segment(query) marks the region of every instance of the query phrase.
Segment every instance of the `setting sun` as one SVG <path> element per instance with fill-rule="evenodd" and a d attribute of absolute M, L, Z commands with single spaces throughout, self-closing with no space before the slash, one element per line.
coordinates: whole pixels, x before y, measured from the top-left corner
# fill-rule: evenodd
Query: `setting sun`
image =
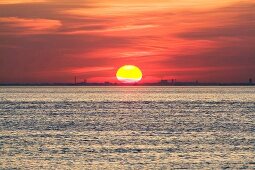
<path fill-rule="evenodd" d="M 141 71 L 137 66 L 131 65 L 127 65 L 120 67 L 117 72 L 116 75 L 117 79 L 123 83 L 135 83 L 139 82 L 142 78 L 142 76 L 143 76 Z"/>

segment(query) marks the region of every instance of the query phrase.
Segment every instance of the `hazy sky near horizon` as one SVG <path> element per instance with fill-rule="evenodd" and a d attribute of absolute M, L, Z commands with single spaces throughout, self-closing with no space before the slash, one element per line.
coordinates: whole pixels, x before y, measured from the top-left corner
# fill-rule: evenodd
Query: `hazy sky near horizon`
<path fill-rule="evenodd" d="M 77 0 L 73 1 L 67 0 L 0 0 L 0 83 L 7 82 L 72 82 L 75 75 L 81 80 L 86 79 L 90 81 L 102 82 L 107 81 L 116 82 L 115 73 L 120 66 L 130 64 L 140 67 L 144 75 L 143 82 L 149 82 L 175 78 L 181 81 L 232 82 L 248 81 L 249 77 L 255 79 L 255 0 L 249 0 L 129 0 Z"/>

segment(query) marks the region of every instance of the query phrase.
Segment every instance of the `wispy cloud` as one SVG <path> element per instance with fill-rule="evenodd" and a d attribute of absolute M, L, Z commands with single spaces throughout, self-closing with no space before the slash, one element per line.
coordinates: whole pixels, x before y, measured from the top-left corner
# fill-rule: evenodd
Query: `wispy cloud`
<path fill-rule="evenodd" d="M 228 6 L 235 3 L 240 2 L 240 0 L 224 0 L 216 2 L 213 0 L 203 0 L 205 1 L 197 0 L 171 0 L 173 1 L 165 0 L 122 0 L 123 1 L 115 0 L 102 1 L 98 0 L 94 0 L 85 2 L 95 8 L 79 8 L 71 9 L 63 11 L 64 13 L 72 15 L 83 16 L 101 17 L 118 16 L 127 16 L 138 15 L 146 13 L 150 13 L 167 12 L 172 11 L 174 12 L 188 10 L 188 11 L 199 10 L 203 11 L 221 7 Z"/>
<path fill-rule="evenodd" d="M 0 30 L 0 34 L 36 34 L 47 33 L 51 31 L 55 31 L 56 30 L 62 25 L 60 21 L 56 20 L 42 19 L 29 19 L 13 17 L 8 17 L 6 18 L 0 18 L 0 23 L 1 27 Z"/>
<path fill-rule="evenodd" d="M 93 28 L 87 29 L 85 27 L 85 30 L 81 30 L 66 32 L 61 32 L 64 34 L 84 34 L 101 33 L 110 33 L 123 32 L 135 30 L 146 30 L 144 29 L 159 27 L 156 25 L 125 25 L 127 26 L 123 26 L 108 28 L 103 28 L 99 29 L 95 27 L 93 30 Z"/>
<path fill-rule="evenodd" d="M 70 72 L 70 71 L 75 74 L 82 74 L 94 72 L 99 72 L 103 71 L 112 70 L 115 68 L 113 67 L 84 67 L 80 68 L 74 68 L 69 70 L 65 69 L 64 71 L 66 72 Z"/>
<path fill-rule="evenodd" d="M 33 3 L 44 2 L 47 0 L 1 0 L 0 3 L 1 4 L 16 4 L 29 3 Z"/>

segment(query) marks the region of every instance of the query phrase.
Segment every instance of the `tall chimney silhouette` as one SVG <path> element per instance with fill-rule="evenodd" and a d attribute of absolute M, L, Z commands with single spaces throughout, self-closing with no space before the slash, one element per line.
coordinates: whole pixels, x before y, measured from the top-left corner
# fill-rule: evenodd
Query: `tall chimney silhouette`
<path fill-rule="evenodd" d="M 252 78 L 249 78 L 249 84 L 252 84 L 253 83 Z"/>

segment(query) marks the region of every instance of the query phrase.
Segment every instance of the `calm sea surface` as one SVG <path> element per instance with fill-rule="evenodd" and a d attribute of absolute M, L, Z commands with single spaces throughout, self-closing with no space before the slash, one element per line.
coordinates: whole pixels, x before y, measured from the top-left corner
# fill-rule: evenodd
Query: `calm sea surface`
<path fill-rule="evenodd" d="M 253 169 L 255 165 L 255 154 L 255 87 L 0 87 L 0 169 L 108 169 L 229 169 Z"/>

